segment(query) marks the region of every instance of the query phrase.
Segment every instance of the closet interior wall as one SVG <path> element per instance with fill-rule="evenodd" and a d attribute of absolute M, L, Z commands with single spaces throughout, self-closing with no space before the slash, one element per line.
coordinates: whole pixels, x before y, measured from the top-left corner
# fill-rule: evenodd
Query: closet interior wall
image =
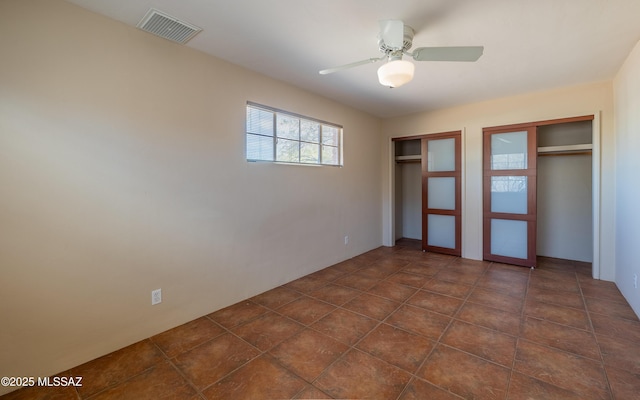
<path fill-rule="evenodd" d="M 593 214 L 592 195 L 592 155 L 589 149 L 592 142 L 592 121 L 580 121 L 542 126 L 538 127 L 537 192 L 537 255 L 556 258 L 588 262 L 593 262 L 593 227 L 592 218 Z M 549 149 L 557 149 L 552 151 L 544 151 Z"/>
<path fill-rule="evenodd" d="M 395 241 L 402 238 L 422 240 L 422 195 L 421 164 L 420 160 L 421 148 L 421 139 L 414 139 L 412 140 L 401 140 L 395 141 L 395 154 L 396 158 L 395 171 Z"/>

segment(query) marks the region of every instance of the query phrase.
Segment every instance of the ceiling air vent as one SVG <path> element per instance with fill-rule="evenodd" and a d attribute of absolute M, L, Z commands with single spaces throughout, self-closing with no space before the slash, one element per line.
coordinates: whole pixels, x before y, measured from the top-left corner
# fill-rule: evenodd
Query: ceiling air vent
<path fill-rule="evenodd" d="M 143 30 L 166 39 L 179 43 L 184 44 L 203 29 L 180 20 L 158 10 L 151 8 L 144 17 L 138 24 L 137 27 Z"/>

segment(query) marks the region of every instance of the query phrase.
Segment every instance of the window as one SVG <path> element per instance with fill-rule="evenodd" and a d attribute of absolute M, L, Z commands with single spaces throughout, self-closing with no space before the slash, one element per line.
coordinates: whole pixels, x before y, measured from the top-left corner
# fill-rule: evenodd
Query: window
<path fill-rule="evenodd" d="M 342 165 L 342 126 L 328 123 L 275 109 L 247 102 L 246 129 L 246 160 L 251 161 L 266 161 L 286 163 L 309 164 L 338 166 Z"/>

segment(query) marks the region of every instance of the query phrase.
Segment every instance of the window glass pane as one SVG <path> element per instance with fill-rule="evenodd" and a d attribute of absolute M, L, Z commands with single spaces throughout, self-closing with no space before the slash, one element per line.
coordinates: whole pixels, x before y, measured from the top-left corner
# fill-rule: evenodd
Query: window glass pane
<path fill-rule="evenodd" d="M 274 142 L 273 138 L 269 137 L 256 135 L 252 134 L 246 134 L 246 158 L 250 160 L 273 161 L 274 153 Z"/>
<path fill-rule="evenodd" d="M 527 169 L 527 131 L 521 131 L 499 134 L 491 134 L 491 170 L 518 169 Z"/>
<path fill-rule="evenodd" d="M 300 140 L 300 119 L 298 118 L 285 115 L 281 114 L 277 114 L 277 136 L 280 138 L 284 138 L 296 140 Z"/>
<path fill-rule="evenodd" d="M 427 179 L 427 208 L 438 209 L 455 210 L 455 177 L 442 177 L 434 178 L 432 177 Z"/>
<path fill-rule="evenodd" d="M 299 141 L 290 140 L 284 139 L 278 139 L 276 147 L 276 161 L 285 162 L 293 162 L 298 163 L 300 160 L 300 152 Z"/>
<path fill-rule="evenodd" d="M 497 212 L 521 214 L 527 214 L 527 176 L 491 176 L 491 212 Z"/>
<path fill-rule="evenodd" d="M 308 142 L 319 143 L 320 139 L 320 124 L 316 122 L 302 119 L 300 129 L 301 129 L 300 136 L 300 140 Z"/>
<path fill-rule="evenodd" d="M 455 171 L 455 139 L 450 138 L 448 139 L 428 140 L 428 171 Z"/>
<path fill-rule="evenodd" d="M 247 133 L 252 133 L 269 136 L 273 136 L 273 112 L 256 108 L 247 107 L 247 118 L 246 125 Z"/>
<path fill-rule="evenodd" d="M 427 244 L 430 246 L 434 246 L 455 249 L 455 217 L 452 216 L 429 214 L 427 218 L 428 231 Z"/>
<path fill-rule="evenodd" d="M 322 125 L 322 143 L 326 145 L 337 146 L 339 143 L 339 132 L 338 128 L 326 125 Z"/>
<path fill-rule="evenodd" d="M 336 147 L 323 145 L 322 148 L 322 162 L 323 164 L 334 165 L 339 165 L 339 155 L 338 148 Z"/>
<path fill-rule="evenodd" d="M 320 149 L 320 145 L 318 144 L 301 142 L 300 147 L 300 162 L 305 163 L 315 163 L 315 164 L 319 163 Z"/>
<path fill-rule="evenodd" d="M 491 254 L 516 258 L 527 259 L 527 221 L 496 219 L 491 219 Z"/>
<path fill-rule="evenodd" d="M 247 102 L 246 113 L 246 160 L 251 161 L 270 161 L 292 163 L 335 165 L 340 165 L 342 157 L 341 151 L 342 128 L 334 125 L 326 125 L 319 121 L 311 118 L 302 117 L 265 106 L 252 105 Z"/>

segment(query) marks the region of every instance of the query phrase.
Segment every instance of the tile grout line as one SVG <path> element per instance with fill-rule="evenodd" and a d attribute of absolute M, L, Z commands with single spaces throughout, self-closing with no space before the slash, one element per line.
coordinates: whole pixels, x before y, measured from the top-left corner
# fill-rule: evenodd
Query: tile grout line
<path fill-rule="evenodd" d="M 516 337 L 514 352 L 507 385 L 506 398 L 508 398 L 514 373 L 520 371 L 516 371 L 517 356 L 520 342 L 523 331 L 523 327 L 526 317 L 526 306 L 527 298 L 529 294 L 529 290 L 531 283 L 531 278 L 534 268 L 530 268 L 527 275 L 527 284 L 526 284 L 524 296 L 522 300 L 522 306 L 520 314 L 520 319 L 518 329 L 518 333 Z"/>
<path fill-rule="evenodd" d="M 585 311 L 591 331 L 591 333 L 597 346 L 597 348 L 600 358 L 600 365 L 602 369 L 607 386 L 610 398 L 614 400 L 614 395 L 613 388 L 610 381 L 608 372 L 607 372 L 604 358 L 602 352 L 601 344 L 597 337 L 594 325 L 593 324 L 590 312 L 587 305 L 580 280 L 576 274 L 576 279 L 582 300 L 585 307 Z"/>
<path fill-rule="evenodd" d="M 323 393 L 326 393 L 317 387 L 316 383 L 327 371 L 341 360 L 348 354 L 353 351 L 361 351 L 355 347 L 357 343 L 359 343 L 362 338 L 352 344 L 348 344 L 329 336 L 315 328 L 311 326 L 321 320 L 330 314 L 338 310 L 344 310 L 379 322 L 370 330 L 365 335 L 365 337 L 378 327 L 381 323 L 381 322 L 372 317 L 342 307 L 347 303 L 360 296 L 368 293 L 358 288 L 351 287 L 337 283 L 335 281 L 342 278 L 356 273 L 366 268 L 367 267 L 361 267 L 356 270 L 346 274 L 344 274 L 328 283 L 324 287 L 333 284 L 359 292 L 354 297 L 338 305 L 331 303 L 325 302 L 336 307 L 335 309 L 312 322 L 311 324 L 305 325 L 307 329 L 310 329 L 316 332 L 329 337 L 339 343 L 347 345 L 348 349 L 337 357 L 330 363 L 310 382 L 305 379 L 310 385 Z M 366 290 L 369 290 L 376 285 L 373 285 Z M 321 301 L 323 301 L 312 296 L 308 296 Z M 378 261 L 379 258 L 371 262 Z"/>
<path fill-rule="evenodd" d="M 350 350 L 344 353 L 345 354 L 352 350 L 364 351 L 356 347 L 356 346 L 372 333 L 376 329 L 381 325 L 394 313 L 401 307 L 404 305 L 414 306 L 406 302 L 421 290 L 424 290 L 424 285 L 420 288 L 410 287 L 415 290 L 414 294 L 408 297 L 397 307 L 384 318 L 384 320 L 378 320 L 367 315 L 361 314 L 355 311 L 341 307 L 347 303 L 352 300 L 348 300 L 341 305 L 337 306 L 333 304 L 314 297 L 309 294 L 302 292 L 296 289 L 289 289 L 300 293 L 301 296 L 286 303 L 281 304 L 276 309 L 266 306 L 264 306 L 250 299 L 244 301 L 249 301 L 262 307 L 279 315 L 303 326 L 310 329 L 323 334 L 323 333 L 314 328 L 311 327 L 311 325 L 320 320 L 335 310 L 328 313 L 315 320 L 310 324 L 305 324 L 277 311 L 277 309 L 281 308 L 288 304 L 300 299 L 303 296 L 311 298 L 331 305 L 336 307 L 336 309 L 342 309 L 346 311 L 352 312 L 374 320 L 378 321 L 377 325 L 355 343 L 349 346 Z M 268 352 L 286 340 L 286 339 L 277 343 L 272 346 L 267 350 L 263 351 L 253 345 L 237 335 L 230 329 L 245 325 L 265 315 L 266 312 L 262 314 L 245 321 L 241 324 L 235 325 L 230 328 L 223 326 L 218 323 L 209 316 L 209 314 L 205 315 L 206 318 L 210 320 L 217 325 L 221 327 L 228 333 L 232 335 L 246 343 L 260 352 L 260 355 L 253 358 L 227 374 L 215 382 L 202 389 L 201 391 L 197 389 L 193 383 L 188 379 L 184 378 L 191 386 L 195 388 L 197 393 L 201 393 L 205 390 L 234 372 L 238 369 L 241 368 L 250 362 Z M 447 317 L 451 318 L 448 325 L 443 331 L 437 340 L 434 341 L 435 344 L 434 348 L 431 351 L 425 358 L 421 364 L 416 371 L 420 369 L 426 360 L 440 342 L 440 340 L 444 334 L 446 332 L 453 322 L 454 317 L 459 313 L 461 308 L 465 304 L 473 289 L 467 293 L 463 302 L 458 309 L 455 314 Z M 388 299 L 384 297 L 367 292 L 377 285 L 373 285 L 365 291 L 358 289 L 350 288 L 356 290 L 362 294 L 367 294 L 376 296 L 384 299 Z M 175 368 L 179 369 L 167 355 L 152 340 L 150 340 L 159 350 L 171 364 Z M 185 350 L 183 353 L 194 349 L 224 334 L 222 333 L 188 350 Z M 388 275 L 384 278 L 379 278 L 380 281 L 385 281 L 389 277 L 402 271 L 402 267 L 399 270 L 393 273 Z M 325 284 L 312 290 L 317 290 L 323 287 L 326 287 L 334 281 L 325 281 Z M 439 272 L 445 269 L 447 265 L 451 264 L 455 259 L 455 257 L 446 264 L 440 268 L 438 272 Z M 370 354 L 372 356 L 377 359 L 390 365 L 397 366 L 390 364 L 386 361 L 375 356 Z M 435 274 L 428 277 L 430 278 L 425 284 L 435 279 Z M 279 364 L 288 371 L 298 376 L 295 372 L 290 370 L 284 366 L 279 363 Z M 407 331 L 403 329 L 392 326 L 395 328 L 402 330 L 411 334 L 415 334 L 413 332 Z M 477 283 L 480 278 L 478 278 L 472 287 L 474 288 L 477 287 Z M 487 267 L 481 276 L 485 275 L 488 268 Z M 338 360 L 344 356 L 344 354 L 335 360 L 334 363 Z M 420 379 L 413 373 L 409 373 L 414 377 Z M 312 383 L 301 377 L 304 381 L 312 384 Z M 320 377 L 323 373 L 329 366 L 319 375 Z M 408 262 L 405 266 L 409 264 Z M 351 273 L 358 272 L 355 271 Z M 432 341 L 434 340 L 430 339 L 428 339 Z M 370 353 L 366 352 L 364 352 L 368 354 Z M 295 336 L 296 334 L 291 336 Z M 441 344 L 445 345 L 444 343 Z"/>
<path fill-rule="evenodd" d="M 456 258 L 452 258 L 440 268 L 437 273 L 429 277 L 427 281 L 410 296 L 405 299 L 399 306 L 390 313 L 371 330 L 361 338 L 354 344 L 354 347 L 361 342 L 382 324 L 386 324 L 395 329 L 398 329 L 410 334 L 415 335 L 417 334 L 391 324 L 387 324 L 386 321 L 401 308 L 404 306 L 416 307 L 430 312 L 422 307 L 418 307 L 408 303 L 410 299 L 422 290 L 427 283 L 435 279 L 434 276 L 452 262 Z M 418 335 L 434 343 L 432 349 L 427 353 L 422 361 L 414 371 L 415 372 L 409 372 L 410 378 L 398 395 L 397 399 L 399 399 L 413 381 L 417 379 L 421 379 L 417 374 L 418 372 L 437 346 L 441 337 L 451 324 L 452 318 L 448 325 L 443 330 L 443 331 L 437 340 L 430 339 L 422 335 Z M 407 372 L 406 370 L 377 357 L 367 352 L 364 352 L 381 361 Z M 451 393 L 447 390 L 430 382 L 432 385 L 446 391 L 446 392 Z M 400 269 L 393 274 L 399 273 L 403 269 Z M 409 263 L 404 266 L 411 264 Z"/>
<path fill-rule="evenodd" d="M 587 333 L 594 334 L 594 331 L 589 332 L 589 330 L 581 329 L 574 326 L 568 325 L 545 319 L 527 315 L 523 306 L 520 332 L 518 336 L 518 346 L 521 340 L 533 343 L 538 346 L 563 353 L 575 358 L 575 357 L 586 360 L 590 362 L 599 362 L 604 372 L 604 365 L 597 360 L 565 349 L 551 346 L 547 344 L 531 340 L 522 336 L 522 327 L 527 318 L 548 322 L 552 324 L 562 326 L 571 329 L 575 329 Z M 523 372 L 515 371 L 535 380 L 543 382 L 578 395 L 581 394 L 571 389 L 561 387 L 551 383 L 543 381 L 535 377 Z M 526 296 L 528 296 L 528 290 L 531 285 L 531 279 L 529 279 Z M 584 311 L 591 323 L 590 317 L 588 312 L 585 307 Z M 608 386 L 607 390 L 610 396 L 613 396 L 613 393 Z M 572 293 L 560 289 L 553 289 L 556 291 L 561 292 Z M 557 304 L 544 302 L 542 303 L 558 306 Z M 575 272 L 573 272 L 574 277 L 577 281 L 577 276 Z M 586 304 L 584 301 L 584 296 L 582 296 L 582 300 L 586 308 Z M 531 270 L 530 277 L 535 271 L 536 270 Z M 581 294 L 581 288 L 578 282 L 578 286 Z M 572 307 L 565 307 L 567 308 L 576 309 Z M 524 300 L 526 304 L 526 298 Z M 607 378 L 605 373 L 605 379 Z M 607 385 L 609 384 L 607 379 Z M 517 351 L 515 355 L 517 356 Z"/>
<path fill-rule="evenodd" d="M 200 397 L 205 398 L 204 391 L 211 387 L 244 366 L 262 355 L 261 350 L 247 341 L 237 335 L 228 328 L 218 323 L 209 317 L 209 314 L 203 316 L 222 328 L 224 332 L 209 339 L 200 344 L 182 352 L 171 359 L 170 358 L 171 363 L 180 373 L 183 377 L 191 386 L 195 388 L 196 392 Z M 190 380 L 174 362 L 178 356 L 194 350 L 226 334 L 228 334 L 240 340 L 261 353 L 252 358 L 215 381 L 207 385 L 200 389 Z M 244 323 L 248 323 L 260 317 L 258 316 Z M 233 327 L 245 325 L 243 324 L 238 324 Z"/>
<path fill-rule="evenodd" d="M 471 288 L 465 296 L 462 302 L 454 314 L 450 316 L 451 319 L 436 341 L 434 347 L 424 359 L 416 370 L 416 374 L 423 368 L 435 350 L 439 345 L 445 346 L 478 358 L 499 366 L 504 367 L 504 366 L 479 356 L 457 348 L 450 346 L 445 343 L 441 342 L 441 340 L 454 322 L 459 320 L 456 317 L 468 301 L 471 294 L 478 287 L 478 282 L 486 275 L 492 263 L 486 267 L 482 273 L 471 286 Z M 426 381 L 431 384 L 449 393 L 459 396 L 459 395 L 430 381 Z M 416 375 L 415 375 L 417 379 L 423 379 Z M 434 279 L 436 279 L 434 274 Z M 508 393 L 508 390 L 505 395 Z M 446 265 L 452 264 L 450 263 Z"/>
<path fill-rule="evenodd" d="M 457 315 L 464 305 L 473 290 L 472 288 L 466 295 L 456 312 L 451 316 L 449 316 L 450 319 L 447 325 L 442 331 L 436 340 L 428 339 L 434 343 L 432 348 L 425 356 L 413 373 L 411 373 L 412 377 L 410 381 L 408 382 L 400 393 L 397 399 L 399 399 L 413 381 L 417 379 L 425 381 L 434 386 L 454 395 L 458 396 L 458 394 L 454 393 L 447 389 L 427 380 L 422 379 L 418 374 L 419 372 L 424 366 L 436 349 L 439 344 L 445 345 L 446 344 L 439 342 L 452 324 L 454 320 L 455 315 Z M 457 258 L 453 258 L 447 263 L 441 267 L 438 273 L 443 270 L 453 262 Z M 436 279 L 437 273 L 430 277 L 430 278 L 416 293 L 423 288 L 429 282 Z M 405 303 L 412 297 L 416 295 L 415 294 L 405 300 Z M 472 287 L 475 287 L 475 283 Z M 406 304 L 410 306 L 412 304 Z"/>
<path fill-rule="evenodd" d="M 374 330 L 387 320 L 389 317 L 391 315 L 398 310 L 401 306 L 406 305 L 408 305 L 407 301 L 417 293 L 421 290 L 424 290 L 424 284 L 422 287 L 418 288 L 411 286 L 411 288 L 415 290 L 413 294 L 405 299 L 397 308 L 393 311 L 382 321 L 376 319 L 374 319 L 378 321 L 377 325 L 369 331 L 366 335 L 361 338 L 356 342 L 353 345 L 349 346 L 351 350 L 352 349 L 361 351 L 363 350 L 356 349 L 355 346 L 371 334 L 372 331 Z M 336 309 L 343 309 L 358 314 L 360 313 L 355 312 L 355 311 L 342 308 L 343 305 L 347 303 L 352 300 L 349 300 L 346 301 L 340 305 L 336 306 L 335 304 L 326 302 L 323 300 L 314 297 L 310 295 L 311 291 L 309 294 L 305 293 L 299 292 L 302 295 L 313 298 L 320 301 L 330 304 L 336 307 Z M 386 299 L 386 297 L 381 296 L 371 293 L 367 292 L 369 290 L 375 286 L 376 285 L 373 285 L 365 291 L 358 289 L 355 288 L 344 286 L 350 289 L 358 291 L 360 294 L 355 296 L 354 298 L 364 293 L 381 297 Z M 465 297 L 465 299 L 456 312 L 453 316 L 449 316 L 453 319 L 459 313 L 461 309 L 467 301 L 469 296 L 470 296 L 471 290 Z M 307 325 L 303 324 L 305 327 L 315 330 L 313 331 L 318 331 L 313 328 L 311 328 L 311 325 L 316 322 L 328 315 L 330 313 L 326 313 L 328 314 L 324 315 L 311 323 L 311 324 Z M 380 281 L 384 281 L 388 279 L 389 277 L 394 275 L 402 271 L 402 268 L 397 271 L 384 277 L 379 279 Z M 415 378 L 419 379 L 414 373 L 410 374 L 413 377 L 405 387 L 401 393 L 405 391 L 410 382 L 412 382 Z M 324 287 L 332 283 L 336 284 L 335 279 L 333 280 L 329 280 L 325 285 L 321 286 Z M 418 369 L 419 370 L 427 359 L 428 359 L 429 355 L 427 355 Z M 477 279 L 475 283 L 474 282 L 473 288 L 478 287 L 477 284 L 480 278 Z M 451 325 L 452 321 L 451 320 L 449 324 L 442 333 L 444 334 L 450 325 Z M 429 277 L 430 279 L 426 282 L 428 282 L 433 280 L 435 275 L 433 275 Z M 378 358 L 374 356 L 375 358 L 388 364 L 389 364 L 389 363 L 384 360 Z M 436 345 L 441 340 L 442 334 L 441 335 L 436 342 Z M 483 273 L 482 277 L 483 276 L 485 275 L 488 269 L 487 267 Z M 334 363 L 338 360 L 344 356 L 345 355 L 342 355 L 335 360 Z M 321 376 L 327 368 L 331 367 L 329 366 L 318 375 Z M 524 315 L 524 306 L 521 312 L 521 316 Z M 530 282 L 528 281 L 527 288 L 528 290 L 529 284 Z M 283 304 L 278 307 L 281 307 L 285 305 L 286 304 Z M 370 318 L 372 318 L 371 317 L 364 315 L 365 317 Z M 265 307 L 272 310 L 278 312 L 268 307 Z M 345 276 L 349 274 L 345 274 L 341 276 Z M 351 273 L 354 273 L 358 271 L 355 271 Z M 405 286 L 410 287 L 407 285 L 402 285 Z M 313 380 L 315 382 L 317 378 Z M 305 382 L 309 382 L 306 379 Z M 440 269 L 441 271 L 444 267 Z M 526 298 L 526 293 L 525 295 L 525 300 Z M 320 287 L 319 288 L 314 290 L 318 290 Z M 290 290 L 294 290 L 296 289 L 292 289 Z M 264 352 L 268 352 L 268 349 L 267 351 Z M 347 352 L 343 353 L 346 354 Z M 333 365 L 333 362 L 332 364 L 329 365 Z M 289 371 L 292 372 L 293 374 L 293 371 Z M 338 279 L 340 278 L 335 278 Z M 294 301 L 296 300 L 291 300 Z M 519 334 L 518 337 L 520 336 Z"/>
<path fill-rule="evenodd" d="M 341 278 L 341 277 L 353 274 L 365 268 L 364 266 L 354 271 L 342 275 L 333 280 L 323 281 L 326 284 L 313 289 L 308 293 L 303 292 L 298 289 L 286 287 L 289 289 L 295 291 L 301 295 L 301 296 L 286 303 L 282 304 L 275 308 L 266 307 L 271 311 L 283 317 L 291 320 L 301 325 L 305 328 L 321 334 L 326 335 L 311 326 L 336 310 L 341 309 L 361 315 L 371 319 L 371 317 L 358 313 L 354 311 L 342 308 L 343 305 L 352 300 L 352 299 L 345 301 L 342 305 L 338 306 L 318 298 L 311 296 L 310 293 L 325 287 L 335 282 L 334 281 Z M 301 298 L 303 296 L 308 297 L 336 307 L 335 309 L 325 314 L 308 324 L 301 323 L 278 311 L 281 308 Z M 324 391 L 318 388 L 314 384 L 317 380 L 320 377 L 333 365 L 343 358 L 346 354 L 355 349 L 355 345 L 347 345 L 349 349 L 339 356 L 319 373 L 312 381 L 307 380 L 306 378 L 302 377 L 284 365 L 276 358 L 271 356 L 278 364 L 280 366 L 290 373 L 294 375 L 318 390 L 324 393 Z M 267 353 L 285 341 L 300 333 L 299 331 L 288 338 L 283 340 L 272 346 L 267 350 L 263 351 L 258 357 L 260 357 Z M 362 293 L 353 297 L 355 298 L 366 292 L 364 292 L 358 289 L 349 287 L 351 289 Z M 296 396 L 303 392 L 306 388 L 306 387 L 297 392 Z M 327 336 L 339 343 L 346 344 L 329 336 Z M 244 366 L 255 359 L 255 358 L 242 365 L 238 369 Z"/>
<path fill-rule="evenodd" d="M 316 388 L 315 382 L 323 376 L 327 370 L 328 370 L 342 359 L 349 353 L 353 351 L 358 351 L 362 352 L 396 368 L 398 367 L 388 362 L 355 347 L 363 340 L 367 337 L 382 324 L 384 320 L 379 320 L 371 317 L 342 307 L 346 304 L 363 294 L 373 295 L 367 291 L 376 286 L 377 284 L 368 288 L 366 292 L 359 289 L 348 287 L 352 289 L 362 292 L 361 293 L 346 301 L 337 307 L 336 310 L 339 309 L 354 313 L 373 320 L 378 323 L 373 327 L 360 338 L 352 344 L 348 344 L 348 350 L 346 351 L 325 367 L 314 379 L 311 385 Z M 385 319 L 390 315 L 396 312 L 401 307 L 402 303 L 392 311 Z M 325 333 L 319 331 L 313 327 L 309 326 L 310 329 L 325 335 Z M 399 271 L 397 271 L 387 276 L 391 276 Z M 381 281 L 386 280 L 386 277 L 379 280 Z M 359 271 L 365 268 L 364 267 L 357 270 Z M 334 284 L 346 287 L 337 283 Z M 314 323 L 322 319 L 321 318 L 314 322 Z M 333 336 L 332 339 L 337 340 Z M 384 299 L 384 297 L 378 296 Z M 352 274 L 356 272 L 355 270 Z M 322 390 L 318 389 L 323 392 Z"/>
<path fill-rule="evenodd" d="M 418 377 L 413 373 L 409 372 L 402 368 L 390 363 L 389 362 L 361 349 L 357 348 L 357 345 L 370 335 L 380 326 L 393 314 L 399 310 L 404 305 L 410 305 L 406 302 L 414 295 L 423 288 L 410 287 L 415 290 L 414 294 L 406 298 L 403 302 L 397 302 L 400 304 L 382 320 L 377 319 L 367 315 L 342 307 L 353 299 L 351 299 L 346 301 L 335 309 L 340 309 L 357 314 L 377 322 L 377 324 L 354 343 L 349 345 L 349 349 L 344 353 L 338 357 L 331 363 L 311 382 L 312 386 L 317 388 L 314 383 L 329 369 L 335 364 L 342 359 L 349 353 L 353 351 L 357 351 L 362 352 L 386 364 L 394 367 L 406 372 L 408 372 L 411 377 L 401 392 L 400 395 L 404 392 L 413 379 Z M 396 271 L 387 275 L 383 278 L 375 278 L 381 281 L 380 282 L 366 289 L 366 291 L 359 289 L 341 285 L 332 280 L 332 283 L 345 287 L 359 291 L 361 293 L 353 298 L 355 299 L 362 294 L 367 294 L 382 298 L 382 299 L 396 301 L 391 299 L 371 293 L 368 291 L 383 281 L 387 281 L 387 278 L 402 271 L 403 266 Z M 410 334 L 414 335 L 416 334 L 391 325 L 394 329 L 398 329 Z M 317 330 L 309 325 L 308 328 L 320 333 L 325 334 Z M 365 267 L 351 273 L 351 275 L 365 268 Z M 314 323 L 325 317 L 326 315 L 314 322 Z M 405 266 L 410 264 L 412 262 L 407 262 Z M 431 341 L 433 340 L 426 338 Z M 429 356 L 427 355 L 425 359 Z"/>
<path fill-rule="evenodd" d="M 78 387 L 74 387 L 79 399 L 84 400 L 88 400 L 117 387 L 130 381 L 137 377 L 142 375 L 148 371 L 156 367 L 164 362 L 169 362 L 173 367 L 173 365 L 170 361 L 166 355 L 150 338 L 147 338 L 135 343 L 147 341 L 158 351 L 159 351 L 163 358 L 163 360 L 153 364 L 141 371 L 122 380 L 107 386 L 99 391 L 86 396 L 81 395 L 77 388 Z M 96 359 L 99 359 L 112 353 L 109 353 L 105 355 Z M 130 346 L 126 346 L 121 349 L 115 351 L 118 351 Z M 56 376 L 61 374 L 55 374 Z"/>

